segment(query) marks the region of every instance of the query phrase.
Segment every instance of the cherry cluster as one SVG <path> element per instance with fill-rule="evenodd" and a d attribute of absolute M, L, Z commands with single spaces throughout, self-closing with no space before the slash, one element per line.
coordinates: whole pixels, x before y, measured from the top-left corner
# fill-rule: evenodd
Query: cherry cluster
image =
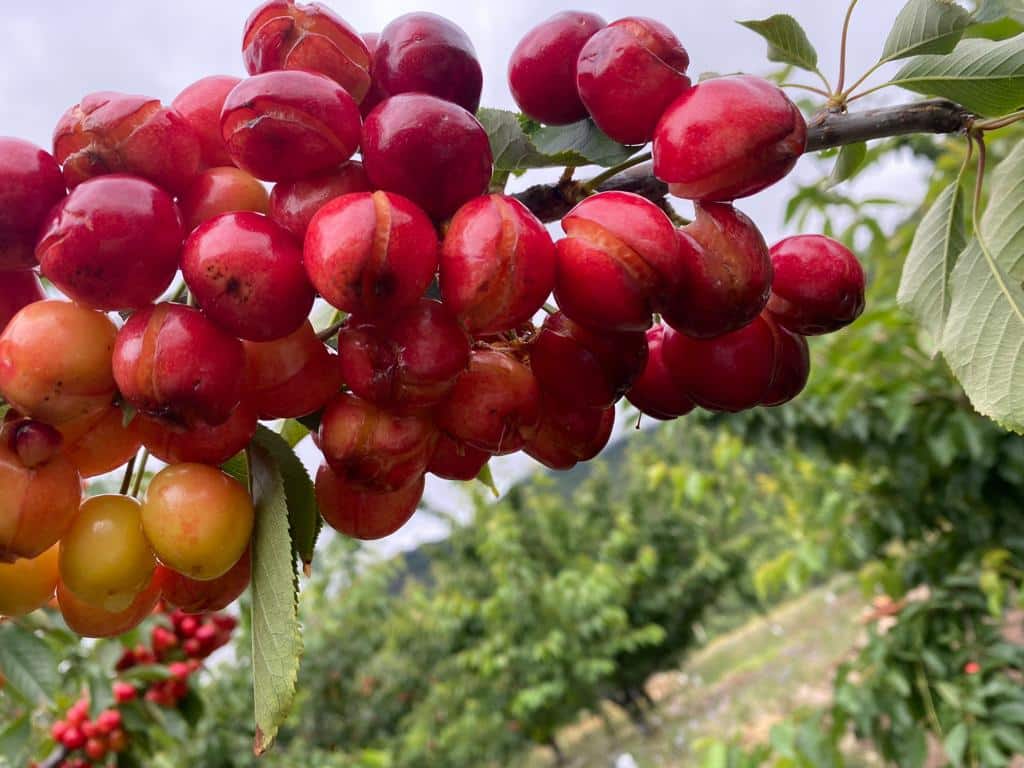
<path fill-rule="evenodd" d="M 89 719 L 90 701 L 87 696 L 83 696 L 68 709 L 64 719 L 56 721 L 51 728 L 51 735 L 55 742 L 63 746 L 70 755 L 59 764 L 64 768 L 85 768 L 89 766 L 102 764 L 108 754 L 117 754 L 122 752 L 128 747 L 128 737 L 123 727 L 122 713 L 117 709 L 108 709 L 100 712 L 95 719 Z"/>
<path fill-rule="evenodd" d="M 348 535 L 369 539 L 389 535 L 410 519 L 422 496 L 425 473 L 461 480 L 477 477 L 490 457 L 522 450 L 549 467 L 563 470 L 597 455 L 611 437 L 615 403 L 624 396 L 645 414 L 668 420 L 698 407 L 727 412 L 786 402 L 802 390 L 810 370 L 805 335 L 833 331 L 853 321 L 863 309 L 864 275 L 853 253 L 828 237 L 794 236 L 769 249 L 755 224 L 731 204 L 781 179 L 805 149 L 807 127 L 797 107 L 773 83 L 743 75 L 690 83 L 688 54 L 670 29 L 649 18 L 624 18 L 609 24 L 593 13 L 561 12 L 529 31 L 511 54 L 510 91 L 527 117 L 556 126 L 588 117 L 619 143 L 652 145 L 655 172 L 677 197 L 694 200 L 695 220 L 678 229 L 660 205 L 628 192 L 589 195 L 563 218 L 557 243 L 535 214 L 513 196 L 488 192 L 494 166 L 488 136 L 477 118 L 483 77 L 472 43 L 458 25 L 430 13 L 410 13 L 365 36 L 324 6 L 269 0 L 245 24 L 241 51 L 250 77 L 211 76 L 187 86 L 172 103 L 114 92 L 90 93 L 60 117 L 50 153 L 18 139 L 0 140 L 0 393 L 10 406 L 0 443 L 0 542 L 0 579 L 16 586 L 0 612 L 24 613 L 56 593 L 66 620 L 82 634 L 111 634 L 136 624 L 160 598 L 194 610 L 212 610 L 245 588 L 254 511 L 248 491 L 217 467 L 249 445 L 260 420 L 303 418 L 325 458 L 315 484 L 325 521 Z M 142 502 L 127 494 L 82 499 L 81 480 L 123 466 L 142 447 L 169 465 L 150 482 Z M 308 318 L 319 296 L 345 321 L 318 335 Z M 44 298 L 36 269 L 69 301 Z"/>

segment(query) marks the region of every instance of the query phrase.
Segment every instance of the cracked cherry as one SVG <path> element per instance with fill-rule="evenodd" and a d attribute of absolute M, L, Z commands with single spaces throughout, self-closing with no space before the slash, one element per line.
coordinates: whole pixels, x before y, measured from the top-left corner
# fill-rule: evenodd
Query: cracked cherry
<path fill-rule="evenodd" d="M 57 162 L 49 153 L 29 142 L 10 137 L 0 137 L 0 270 L 27 270 L 35 265 L 35 245 L 40 231 L 50 211 L 66 194 L 66 187 Z M 0 298 L 0 320 L 2 320 L 2 298 Z"/>
<path fill-rule="evenodd" d="M 46 299 L 46 295 L 38 278 L 33 271 L 19 271 L 15 272 L 0 272 L 0 334 L 12 318 L 27 305 Z"/>
<path fill-rule="evenodd" d="M 536 433 L 525 443 L 524 452 L 545 466 L 557 470 L 569 470 L 579 462 L 589 461 L 597 456 L 609 441 L 614 424 L 615 416 L 615 407 L 589 408 L 578 404 L 569 406 L 564 402 L 542 396 L 541 417 Z"/>
<path fill-rule="evenodd" d="M 105 409 L 61 425 L 61 429 L 65 442 L 65 455 L 78 469 L 83 478 L 97 477 L 122 467 L 136 454 L 142 442 L 134 420 L 126 426 L 124 414 L 119 407 L 112 405 Z"/>
<path fill-rule="evenodd" d="M 445 479 L 467 481 L 475 479 L 490 459 L 491 454 L 468 445 L 444 433 L 441 432 L 426 471 Z"/>
<path fill-rule="evenodd" d="M 369 492 L 362 488 L 349 482 L 325 463 L 318 471 L 315 487 L 318 506 L 325 522 L 344 535 L 361 540 L 376 540 L 392 535 L 405 525 L 415 512 L 422 497 L 425 481 L 422 473 L 397 490 L 380 493 Z"/>
<path fill-rule="evenodd" d="M 190 233 L 203 223 L 224 213 L 245 211 L 266 214 L 268 209 L 268 194 L 263 184 L 249 173 L 233 167 L 226 166 L 207 169 L 197 177 L 178 201 L 185 232 Z"/>
<path fill-rule="evenodd" d="M 761 405 L 772 407 L 784 404 L 792 400 L 802 392 L 809 378 L 810 364 L 808 344 L 806 338 L 780 325 L 770 313 L 765 313 L 764 318 L 772 328 L 775 335 L 775 345 L 776 361 L 772 384 L 762 399 Z"/>
<path fill-rule="evenodd" d="M 172 102 L 172 108 L 191 125 L 199 141 L 202 164 L 210 168 L 232 165 L 232 160 L 220 131 L 220 117 L 222 108 L 228 93 L 241 82 L 240 78 L 224 75 L 213 75 L 202 78 L 183 89 Z"/>
<path fill-rule="evenodd" d="M 341 388 L 342 380 L 337 356 L 318 338 L 308 320 L 295 332 L 284 338 L 269 342 L 244 342 L 246 361 L 245 390 L 244 399 L 256 407 L 260 419 L 296 418 L 310 414 L 320 409 Z"/>
<path fill-rule="evenodd" d="M 59 548 L 55 545 L 33 559 L 20 559 L 13 563 L 0 562 L 0 616 L 11 618 L 21 617 L 46 605 L 54 595 L 59 578 L 58 559 Z"/>
<path fill-rule="evenodd" d="M 281 182 L 275 185 L 270 195 L 268 215 L 272 221 L 287 231 L 301 243 L 304 239 L 313 216 L 328 202 L 344 194 L 372 191 L 363 166 L 359 161 L 351 160 L 334 169 L 298 180 Z"/>
<path fill-rule="evenodd" d="M 791 171 L 806 147 L 806 123 L 798 108 L 779 87 L 763 79 L 747 75 L 737 75 L 706 80 L 680 95 L 664 112 L 655 130 L 653 148 L 654 174 L 667 183 L 672 194 L 683 198 L 706 201 L 728 201 L 751 195 L 777 182 Z"/>
<path fill-rule="evenodd" d="M 248 446 L 258 426 L 255 407 L 243 400 L 234 410 L 225 422 L 214 426 L 196 418 L 186 425 L 140 413 L 133 419 L 133 425 L 142 443 L 154 457 L 169 464 L 192 463 L 219 465 L 241 452 Z"/>
<path fill-rule="evenodd" d="M 626 394 L 628 401 L 644 414 L 660 420 L 670 420 L 687 414 L 695 408 L 695 403 L 675 381 L 665 361 L 663 354 L 663 342 L 666 326 L 660 323 L 648 330 L 646 335 L 648 348 L 647 363 Z"/>

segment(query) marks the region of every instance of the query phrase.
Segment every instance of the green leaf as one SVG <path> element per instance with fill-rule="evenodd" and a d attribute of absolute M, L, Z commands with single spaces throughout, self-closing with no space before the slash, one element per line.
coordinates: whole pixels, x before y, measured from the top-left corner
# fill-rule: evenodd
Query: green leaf
<path fill-rule="evenodd" d="M 495 498 L 500 498 L 500 492 L 495 482 L 489 462 L 484 464 L 477 476 L 476 480 L 489 489 Z"/>
<path fill-rule="evenodd" d="M 134 420 L 137 414 L 137 409 L 130 403 L 123 400 L 120 406 L 122 413 L 122 427 L 127 428 Z"/>
<path fill-rule="evenodd" d="M 1024 205 L 1024 146 L 1023 142 L 998 166 L 992 177 L 989 206 L 981 217 L 980 226 L 986 249 L 976 237 L 960 257 L 950 277 L 951 302 L 942 340 L 942 352 L 976 410 L 1013 431 L 1024 432 L 1024 291 L 1019 283 L 1024 273 Z"/>
<path fill-rule="evenodd" d="M 0 667 L 7 679 L 9 687 L 27 701 L 34 704 L 53 704 L 53 697 L 60 687 L 60 676 L 57 670 L 58 660 L 46 642 L 32 633 L 14 624 L 9 623 L 0 627 Z"/>
<path fill-rule="evenodd" d="M 281 437 L 293 448 L 312 432 L 302 423 L 294 419 L 286 419 L 281 429 Z"/>
<path fill-rule="evenodd" d="M 972 21 L 971 14 L 951 0 L 909 0 L 897 17 L 886 41 L 881 60 L 887 62 L 922 54 L 946 54 L 953 50 Z"/>
<path fill-rule="evenodd" d="M 303 464 L 282 436 L 261 425 L 257 430 L 254 440 L 271 454 L 282 476 L 287 505 L 292 544 L 304 565 L 312 562 L 316 543 L 322 524 L 316 501 L 314 486 Z"/>
<path fill-rule="evenodd" d="M 32 730 L 29 712 L 21 716 L 0 728 L 0 765 L 18 766 L 27 764 L 28 758 L 27 752 L 30 745 Z"/>
<path fill-rule="evenodd" d="M 908 60 L 890 83 L 918 93 L 947 98 L 957 102 L 975 113 L 986 116 L 999 116 L 1013 111 L 1024 102 L 1024 35 L 1001 41 L 993 41 L 982 39 L 964 39 L 948 55 L 923 55 Z"/>
<path fill-rule="evenodd" d="M 297 612 L 297 578 L 289 531 L 284 483 L 274 458 L 261 444 L 257 443 L 250 448 L 254 500 L 257 515 L 253 546 L 252 602 L 253 674 L 256 731 L 254 749 L 257 754 L 263 754 L 272 744 L 294 701 L 302 643 Z"/>
<path fill-rule="evenodd" d="M 639 147 L 626 146 L 614 141 L 601 131 L 590 118 L 574 123 L 562 126 L 549 126 L 540 129 L 530 136 L 538 150 L 546 156 L 561 158 L 569 155 L 576 159 L 568 165 L 581 165 L 594 164 L 605 167 L 611 167 L 626 161 L 637 152 Z"/>
<path fill-rule="evenodd" d="M 981 23 L 995 22 L 1005 18 L 1009 18 L 1018 22 L 1024 23 L 1024 0 L 981 0 L 974 16 L 975 21 Z"/>
<path fill-rule="evenodd" d="M 1019 725 L 1024 725 L 1024 703 L 1016 702 L 1006 702 L 992 708 L 990 715 L 994 720 L 1012 723 Z"/>
<path fill-rule="evenodd" d="M 950 305 L 949 278 L 958 255 L 966 248 L 962 194 L 959 182 L 955 182 L 940 193 L 917 227 L 910 249 L 904 264 L 897 298 L 900 305 L 912 314 L 932 340 L 936 350 L 940 344 Z"/>
<path fill-rule="evenodd" d="M 793 17 L 787 14 L 777 14 L 763 20 L 750 20 L 736 22 L 762 36 L 768 43 L 768 60 L 794 65 L 807 71 L 816 72 L 818 60 L 817 53 L 799 22 Z"/>
<path fill-rule="evenodd" d="M 961 722 L 952 728 L 947 734 L 944 740 L 943 747 L 947 755 L 954 766 L 958 766 L 962 765 L 969 735 L 966 723 Z"/>
<path fill-rule="evenodd" d="M 831 189 L 843 182 L 854 177 L 862 168 L 867 157 L 867 142 L 858 142 L 843 146 L 840 150 L 833 171 L 823 185 L 824 189 Z"/>

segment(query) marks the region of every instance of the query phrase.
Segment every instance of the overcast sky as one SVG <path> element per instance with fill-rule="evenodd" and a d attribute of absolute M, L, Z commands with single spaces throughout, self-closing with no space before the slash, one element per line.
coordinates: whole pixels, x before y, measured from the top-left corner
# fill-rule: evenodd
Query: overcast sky
<path fill-rule="evenodd" d="M 0 50 L 0 135 L 19 136 L 49 149 L 53 127 L 64 110 L 91 91 L 112 90 L 156 96 L 169 103 L 184 86 L 208 74 L 245 75 L 240 52 L 242 25 L 255 4 L 247 0 L 181 0 L 174 2 L 95 0 L 41 1 L 36 3 L 4 3 L 5 41 Z M 638 0 L 590 3 L 534 0 L 466 2 L 427 0 L 418 2 L 364 1 L 357 3 L 326 3 L 360 31 L 378 31 L 392 18 L 417 9 L 439 13 L 462 25 L 474 42 L 484 70 L 484 106 L 514 108 L 506 83 L 507 57 L 525 30 L 558 10 L 575 8 L 596 11 L 610 21 L 625 15 L 651 16 L 670 26 L 689 51 L 693 80 L 703 71 L 767 73 L 773 67 L 765 59 L 765 45 L 758 36 L 732 22 L 738 19 L 759 19 L 782 11 L 796 16 L 821 54 L 820 68 L 833 80 L 837 69 L 838 43 L 847 0 Z M 876 60 L 891 23 L 903 3 L 896 0 L 860 0 L 850 35 L 849 71 L 855 78 Z M 922 183 L 922 168 L 898 159 L 857 181 L 857 191 L 913 200 Z M 769 242 L 789 234 L 782 225 L 784 202 L 794 183 L 793 178 L 738 205 L 758 222 Z M 442 532 L 430 519 L 420 519 L 389 543 L 393 548 Z M 501 461 L 495 472 L 503 486 L 524 469 L 522 461 Z M 816 163 L 804 158 L 794 177 L 810 180 L 822 174 Z M 429 494 L 445 503 L 453 497 L 444 484 L 431 478 Z M 546 178 L 543 173 L 528 175 L 509 186 L 514 190 Z M 888 98 L 907 96 L 896 92 Z"/>

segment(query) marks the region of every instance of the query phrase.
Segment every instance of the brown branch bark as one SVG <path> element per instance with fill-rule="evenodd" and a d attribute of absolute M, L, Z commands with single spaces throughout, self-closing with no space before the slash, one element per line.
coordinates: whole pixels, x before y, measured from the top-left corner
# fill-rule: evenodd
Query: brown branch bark
<path fill-rule="evenodd" d="M 811 120 L 808 126 L 807 154 L 863 141 L 918 133 L 951 134 L 964 133 L 969 129 L 975 117 L 963 107 L 951 101 L 937 99 L 852 113 L 823 112 Z M 588 194 L 586 182 L 567 181 L 554 184 L 536 185 L 514 195 L 544 222 L 557 221 Z M 659 203 L 668 195 L 667 185 L 653 176 L 651 162 L 628 169 L 600 185 L 597 191 L 619 190 L 633 192 Z"/>

